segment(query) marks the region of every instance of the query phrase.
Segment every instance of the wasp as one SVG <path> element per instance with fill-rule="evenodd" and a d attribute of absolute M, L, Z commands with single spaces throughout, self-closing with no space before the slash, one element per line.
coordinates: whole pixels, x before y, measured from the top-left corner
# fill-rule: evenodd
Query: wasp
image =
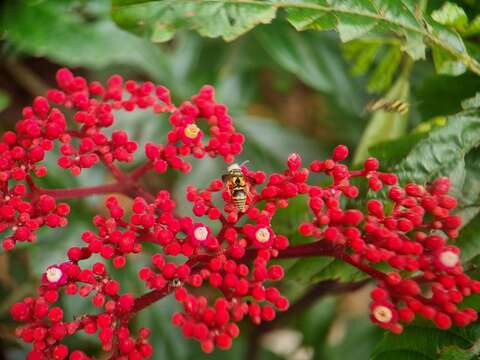
<path fill-rule="evenodd" d="M 227 174 L 222 175 L 222 179 L 230 196 L 231 196 L 233 203 L 237 209 L 241 212 L 245 211 L 247 207 L 247 199 L 251 199 L 251 184 L 254 183 L 254 179 L 248 176 L 244 175 L 241 169 L 241 166 L 237 164 L 231 164 L 227 169 Z"/>
<path fill-rule="evenodd" d="M 390 101 L 383 98 L 368 103 L 364 110 L 368 112 L 373 112 L 379 110 L 383 110 L 389 112 L 394 112 L 403 115 L 407 114 L 411 105 L 406 101 L 400 100 L 396 100 Z"/>

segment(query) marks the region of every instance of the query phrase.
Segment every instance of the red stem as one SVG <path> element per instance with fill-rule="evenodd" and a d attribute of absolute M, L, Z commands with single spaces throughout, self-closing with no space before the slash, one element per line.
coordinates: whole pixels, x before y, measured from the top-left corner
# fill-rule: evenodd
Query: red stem
<path fill-rule="evenodd" d="M 349 255 L 344 253 L 344 246 L 336 246 L 330 242 L 326 241 L 318 241 L 313 243 L 290 246 L 283 250 L 279 251 L 277 259 L 294 258 L 312 256 L 331 256 L 342 260 L 356 267 L 360 270 L 379 280 L 386 280 L 386 274 L 366 264 L 356 261 Z M 136 299 L 133 312 L 137 312 L 141 310 L 171 293 L 175 289 L 171 285 L 167 285 L 161 289 L 154 290 L 141 296 Z M 186 262 L 191 268 L 198 264 L 207 262 L 213 256 L 207 255 L 199 255 Z M 258 249 L 252 249 L 247 251 L 246 258 L 253 258 L 256 254 Z"/>
<path fill-rule="evenodd" d="M 163 288 L 159 289 L 153 290 L 147 293 L 136 298 L 134 304 L 133 308 L 132 313 L 138 312 L 171 293 L 175 288 L 171 283 L 167 283 Z M 184 263 L 192 268 L 197 264 L 204 263 L 210 260 L 213 257 L 209 255 L 199 255 L 192 258 Z"/>
<path fill-rule="evenodd" d="M 132 313 L 135 313 L 140 311 L 147 307 L 151 304 L 159 300 L 167 295 L 175 289 L 169 284 L 166 284 L 163 288 L 154 290 L 147 293 L 135 299 L 133 308 Z"/>
<path fill-rule="evenodd" d="M 280 250 L 277 258 L 281 259 L 286 258 L 306 257 L 311 256 L 337 256 L 339 252 L 343 250 L 343 248 L 338 248 L 334 246 L 335 245 L 328 241 L 316 241 L 316 242 L 291 246 L 290 246 L 283 250 Z"/>
<path fill-rule="evenodd" d="M 353 170 L 351 171 L 350 172 L 350 177 L 355 177 L 364 176 L 365 174 L 365 170 Z"/>
<path fill-rule="evenodd" d="M 130 177 L 131 180 L 136 181 L 140 179 L 143 175 L 153 168 L 153 163 L 149 160 L 148 160 L 143 164 L 141 165 L 131 172 Z"/>
<path fill-rule="evenodd" d="M 386 280 L 387 278 L 386 274 L 362 262 L 357 261 L 353 259 L 350 255 L 344 253 L 340 253 L 336 257 L 356 267 L 363 272 L 368 274 L 373 277 L 378 279 L 379 280 Z"/>
<path fill-rule="evenodd" d="M 104 161 L 103 162 L 105 166 L 118 181 L 128 181 L 130 180 L 128 176 L 125 175 L 115 164 Z"/>
<path fill-rule="evenodd" d="M 30 175 L 27 175 L 26 177 L 26 181 L 29 187 L 31 192 L 34 192 L 37 188 L 37 187 L 34 182 Z"/>

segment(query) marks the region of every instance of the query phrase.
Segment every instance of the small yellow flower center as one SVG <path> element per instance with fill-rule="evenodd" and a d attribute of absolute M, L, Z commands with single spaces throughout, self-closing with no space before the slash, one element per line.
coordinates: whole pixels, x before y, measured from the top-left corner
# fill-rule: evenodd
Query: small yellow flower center
<path fill-rule="evenodd" d="M 457 265 L 459 261 L 459 255 L 451 251 L 445 251 L 440 254 L 439 259 L 442 264 L 447 267 L 453 267 Z"/>
<path fill-rule="evenodd" d="M 62 275 L 62 270 L 56 267 L 52 267 L 52 268 L 47 269 L 46 273 L 46 277 L 48 281 L 53 283 L 57 282 L 61 279 Z"/>
<path fill-rule="evenodd" d="M 194 235 L 195 239 L 199 241 L 203 241 L 207 239 L 208 235 L 208 231 L 206 227 L 200 226 L 202 227 L 197 227 L 194 231 Z"/>
<path fill-rule="evenodd" d="M 184 131 L 185 136 L 191 139 L 195 139 L 200 131 L 200 130 L 197 125 L 193 124 L 188 124 L 190 125 L 187 125 Z"/>
<path fill-rule="evenodd" d="M 270 232 L 265 228 L 261 228 L 256 231 L 255 236 L 256 240 L 260 242 L 260 243 L 264 243 L 270 240 Z"/>
<path fill-rule="evenodd" d="M 392 312 L 388 307 L 384 306 L 378 306 L 374 308 L 373 313 L 374 318 L 380 322 L 385 323 L 386 323 L 390 322 L 393 316 Z"/>

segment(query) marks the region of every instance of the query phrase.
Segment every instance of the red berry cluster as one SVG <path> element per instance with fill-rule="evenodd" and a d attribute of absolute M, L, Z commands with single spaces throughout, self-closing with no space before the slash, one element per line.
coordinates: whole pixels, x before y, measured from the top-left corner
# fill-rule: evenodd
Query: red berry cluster
<path fill-rule="evenodd" d="M 332 159 L 312 162 L 311 169 L 315 172 L 322 172 L 332 177 L 332 185 L 321 188 L 311 188 L 309 204 L 314 216 L 313 222 L 302 224 L 299 230 L 302 234 L 331 242 L 334 246 L 341 245 L 343 253 L 339 257 L 360 268 L 379 280 L 378 288 L 372 290 L 371 319 L 382 327 L 398 333 L 403 330 L 401 323 L 410 323 L 417 313 L 434 322 L 439 328 L 446 329 L 452 325 L 465 326 L 477 319 L 476 311 L 470 308 L 462 309 L 457 307 L 467 295 L 480 292 L 480 282 L 469 278 L 463 271 L 460 261 L 460 249 L 447 243 L 448 238 L 456 239 L 461 223 L 461 218 L 450 213 L 458 205 L 454 197 L 448 195 L 450 181 L 446 178 L 439 178 L 427 187 L 411 183 L 400 187 L 394 174 L 379 172 L 379 162 L 373 158 L 366 159 L 362 170 L 350 171 L 339 162 L 347 157 L 348 151 L 343 145 L 334 150 Z M 355 198 L 360 191 L 349 183 L 352 177 L 365 177 L 369 188 L 374 193 L 386 186 L 388 200 L 368 199 L 365 213 L 357 209 L 341 209 L 341 197 Z M 384 274 L 374 268 L 362 269 L 365 264 L 375 265 L 380 263 L 388 264 L 393 270 Z"/>
<path fill-rule="evenodd" d="M 214 89 L 210 86 L 204 86 L 197 95 L 192 97 L 192 102 L 185 102 L 171 115 L 169 120 L 173 128 L 167 135 L 167 145 L 150 143 L 146 145 L 146 155 L 151 160 L 156 171 L 162 173 L 170 166 L 183 172 L 189 172 L 191 168 L 190 164 L 180 158 L 191 155 L 197 158 L 203 158 L 207 152 L 212 157 L 221 155 L 227 163 L 233 162 L 234 156 L 242 153 L 243 135 L 236 132 L 232 125 L 232 121 L 225 105 L 217 104 L 214 100 Z M 210 128 L 210 139 L 206 145 L 202 144 L 203 132 L 196 124 L 199 118 L 207 119 L 207 123 Z"/>
<path fill-rule="evenodd" d="M 77 360 L 90 359 L 90 357 L 80 350 L 70 350 L 62 341 L 67 337 L 81 331 L 91 335 L 96 333 L 104 351 L 113 352 L 116 359 L 139 359 L 151 357 L 152 348 L 148 341 L 150 331 L 145 328 L 140 329 L 137 338 L 132 337 L 128 328 L 128 324 L 135 301 L 133 295 L 126 293 L 120 295 L 120 284 L 109 276 L 104 263 L 96 262 L 91 268 L 81 268 L 78 264 L 78 260 L 87 258 L 91 255 L 87 248 L 70 248 L 69 253 L 70 261 L 57 265 L 50 266 L 42 276 L 42 285 L 36 298 L 29 297 L 13 305 L 11 309 L 12 317 L 16 320 L 28 323 L 18 328 L 16 335 L 24 341 L 33 344 L 33 349 L 29 352 L 28 359 L 68 359 Z M 94 315 L 83 314 L 71 320 L 64 319 L 64 313 L 59 305 L 54 305 L 58 302 L 61 289 L 67 295 L 85 297 L 90 297 L 92 304 L 100 311 Z"/>
<path fill-rule="evenodd" d="M 0 145 L 0 231 L 11 229 L 11 234 L 4 239 L 3 246 L 7 251 L 14 248 L 17 241 L 32 241 L 35 237 L 35 230 L 44 225 L 53 227 L 66 225 L 69 211 L 67 204 L 56 204 L 49 191 L 35 184 L 35 177 L 47 176 L 47 169 L 42 163 L 47 152 L 51 152 L 57 146 L 60 153 L 57 163 L 60 168 L 69 169 L 73 175 L 79 175 L 82 170 L 103 163 L 123 185 L 139 178 L 146 171 L 152 168 L 161 173 L 170 167 L 187 173 L 192 166 L 182 158 L 191 155 L 200 158 L 207 154 L 212 157 L 220 155 L 229 163 L 241 152 L 244 139 L 233 127 L 226 106 L 215 102 L 213 87 L 203 86 L 198 95 L 192 96 L 192 102 L 187 101 L 177 108 L 171 102 L 169 90 L 162 86 L 147 82 L 139 84 L 132 80 L 124 81 L 120 75 L 113 75 L 104 86 L 98 82 L 89 82 L 81 76 L 75 76 L 67 69 L 59 69 L 56 78 L 59 88 L 48 90 L 46 97 L 36 97 L 32 106 L 23 109 L 23 119 L 17 122 L 15 131 L 4 132 Z M 148 161 L 127 179 L 115 165 L 119 162 L 132 162 L 139 145 L 122 130 L 115 130 L 110 135 L 106 130 L 114 124 L 116 110 L 130 111 L 149 108 L 155 113 L 170 112 L 169 121 L 172 127 L 166 144 L 148 143 L 144 149 Z M 208 143 L 203 144 L 203 132 L 196 124 L 204 118 L 210 137 Z M 66 119 L 66 113 L 73 113 L 71 122 Z"/>
<path fill-rule="evenodd" d="M 32 240 L 39 225 L 64 226 L 69 207 L 55 202 L 57 198 L 116 192 L 133 198 L 130 206 L 123 206 L 114 195 L 106 199 L 107 216 L 96 215 L 92 221 L 97 230 L 82 233 L 83 246 L 69 248 L 67 262 L 47 267 L 36 297 L 27 298 L 11 307 L 12 317 L 25 323 L 17 329 L 17 335 L 33 346 L 28 359 L 89 359 L 89 355 L 66 346 L 63 339 L 80 331 L 98 336 L 103 349 L 114 359 L 139 359 L 151 357 L 152 349 L 148 342 L 149 330 L 143 327 L 135 338 L 129 331 L 130 322 L 136 313 L 171 293 L 182 308 L 171 317 L 173 324 L 181 328 L 184 336 L 197 340 L 205 352 L 230 348 L 233 339 L 239 335 L 238 323 L 247 317 L 255 324 L 274 319 L 277 311 L 287 311 L 289 303 L 274 284 L 284 277 L 284 269 L 274 259 L 308 256 L 332 256 L 349 263 L 377 281 L 378 287 L 372 291 L 371 319 L 382 327 L 397 333 L 419 313 L 441 328 L 447 328 L 453 323 L 462 327 L 475 320 L 475 310 L 459 306 L 464 297 L 480 290 L 480 283 L 469 278 L 460 265 L 459 249 L 446 241 L 457 237 L 461 220 L 450 212 L 456 207 L 456 200 L 448 194 L 449 180 L 441 178 L 426 186 L 411 184 L 400 187 L 394 174 L 382 172 L 376 159 L 368 159 L 361 170 L 351 170 L 340 162 L 349 156 L 346 146 L 336 147 L 331 159 L 311 162 L 310 169 L 304 168 L 299 154 L 290 154 L 285 171 L 268 175 L 233 163 L 226 172 L 236 175 L 213 180 L 205 190 L 187 186 L 186 197 L 192 204 L 192 216 L 179 214 L 169 191 L 161 190 L 154 196 L 141 186 L 139 179 L 150 170 L 162 173 L 170 167 L 185 172 L 191 169 L 184 157 L 222 156 L 227 163 L 242 151 L 243 136 L 235 131 L 225 106 L 215 102 L 212 87 L 206 87 L 178 108 L 171 103 L 168 90 L 148 82 L 140 84 L 112 76 L 106 86 L 74 76 L 64 68 L 56 75 L 60 89 L 50 90 L 46 99 L 40 97 L 16 131 L 4 134 L 0 178 L 3 191 L 3 204 L 0 208 L 3 230 L 14 229 L 3 245 L 10 250 L 17 241 Z M 145 148 L 146 162 L 126 174 L 115 163 L 132 161 L 137 145 L 120 129 L 108 137 L 104 129 L 114 123 L 116 109 L 132 110 L 150 108 L 154 113 L 169 112 L 171 128 L 165 144 L 148 143 Z M 90 188 L 44 189 L 35 184 L 34 176 L 47 174 L 36 147 L 51 151 L 56 140 L 60 142 L 59 165 L 75 173 L 102 162 L 118 182 Z M 286 236 L 278 233 L 272 224 L 276 213 L 299 195 L 308 200 L 311 219 L 301 224 L 298 231 L 312 241 L 301 245 L 290 245 Z M 106 269 L 109 262 L 116 268 L 124 267 L 129 258 L 142 252 L 146 242 L 158 248 L 151 257 L 150 265 L 140 269 L 138 276 L 148 290 L 143 296 L 121 291 L 121 285 Z M 80 314 L 72 319 L 65 319 L 59 301 L 61 294 L 86 298 L 99 310 L 94 314 Z M 384 189 L 386 200 L 368 200 L 364 207 L 345 206 L 358 197 L 362 186 L 374 193 Z M 332 180 L 326 187 L 310 183 L 309 172 L 322 173 Z M 74 110 L 73 125 L 70 129 L 61 111 L 51 104 Z M 196 123 L 205 118 L 210 140 L 204 145 L 204 133 Z M 243 186 L 240 199 L 232 191 L 231 180 L 235 186 Z M 80 266 L 83 260 L 94 266 Z"/>
<path fill-rule="evenodd" d="M 45 225 L 52 228 L 65 226 L 68 223 L 66 218 L 70 211 L 69 205 L 65 203 L 57 203 L 54 197 L 44 194 L 39 196 L 32 202 L 25 201 L 26 195 L 26 188 L 24 184 L 15 184 L 8 190 L 8 183 L 4 183 L 6 191 L 2 194 L 0 209 L 0 232 L 10 229 L 11 233 L 3 238 L 3 249 L 10 250 L 14 248 L 17 241 L 23 242 L 25 241 L 32 242 L 36 237 L 35 230 Z"/>

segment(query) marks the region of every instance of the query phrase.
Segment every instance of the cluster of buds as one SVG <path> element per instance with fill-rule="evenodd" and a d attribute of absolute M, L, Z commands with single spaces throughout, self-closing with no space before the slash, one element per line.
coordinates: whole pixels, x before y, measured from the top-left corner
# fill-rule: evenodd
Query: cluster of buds
<path fill-rule="evenodd" d="M 331 186 L 320 188 L 311 188 L 309 204 L 314 216 L 313 221 L 300 226 L 299 231 L 304 235 L 330 242 L 334 246 L 341 246 L 342 252 L 338 257 L 358 267 L 378 280 L 378 287 L 372 291 L 371 320 L 382 327 L 396 333 L 402 332 L 403 325 L 414 320 L 416 313 L 432 321 L 440 328 L 447 329 L 452 325 L 465 326 L 478 319 L 476 311 L 471 308 L 461 309 L 457 307 L 465 296 L 480 292 L 480 282 L 469 278 L 463 271 L 460 261 L 460 249 L 446 242 L 458 238 L 461 217 L 450 214 L 457 204 L 456 199 L 449 195 L 450 181 L 442 176 L 427 186 L 409 183 L 402 187 L 397 185 L 397 176 L 379 171 L 379 162 L 373 158 L 366 159 L 362 170 L 350 171 L 339 162 L 346 158 L 349 150 L 339 145 L 334 151 L 332 159 L 312 162 L 311 171 L 325 173 L 333 179 Z M 343 210 L 340 205 L 342 196 L 355 199 L 359 192 L 358 188 L 350 184 L 351 177 L 361 177 L 366 178 L 370 191 L 376 192 L 386 187 L 387 200 L 372 199 L 367 201 L 365 214 L 358 209 Z M 388 264 L 392 271 L 384 273 L 379 271 L 373 266 L 381 263 Z"/>
<path fill-rule="evenodd" d="M 136 339 L 131 336 L 127 325 L 133 310 L 135 301 L 134 296 L 128 293 L 120 294 L 120 284 L 109 276 L 104 263 L 96 262 L 91 269 L 87 268 L 82 269 L 78 264 L 78 258 L 88 258 L 90 254 L 89 249 L 72 248 L 69 252 L 70 261 L 57 265 L 50 266 L 42 276 L 42 283 L 37 298 L 29 297 L 13 305 L 11 309 L 12 316 L 15 320 L 27 322 L 28 325 L 17 328 L 16 335 L 24 341 L 33 345 L 27 359 L 64 359 L 81 360 L 91 358 L 80 350 L 71 350 L 61 341 L 82 330 L 87 334 L 97 334 L 103 350 L 109 352 L 115 352 L 115 359 L 139 359 L 151 357 L 152 348 L 148 341 L 150 331 L 145 328 L 140 329 Z M 94 315 L 83 314 L 72 320 L 64 319 L 64 312 L 57 304 L 61 291 L 70 296 L 90 297 L 92 304 L 100 311 Z"/>
<path fill-rule="evenodd" d="M 133 182 L 151 168 L 160 173 L 165 172 L 170 167 L 187 173 L 192 167 L 184 158 L 190 154 L 198 158 L 208 155 L 212 157 L 221 156 L 229 163 L 241 152 L 244 137 L 234 129 L 226 107 L 215 102 L 213 87 L 204 86 L 199 93 L 177 107 L 171 103 L 169 90 L 162 86 L 147 82 L 139 84 L 131 80 L 124 81 L 120 75 L 113 75 L 104 86 L 98 82 L 89 82 L 81 76 L 75 76 L 66 68 L 58 70 L 56 78 L 59 88 L 49 90 L 45 97 L 40 96 L 35 99 L 32 106 L 24 108 L 22 120 L 18 121 L 14 131 L 5 132 L 0 143 L 0 231 L 10 230 L 12 234 L 4 239 L 3 246 L 7 251 L 13 249 L 17 241 L 32 241 L 38 228 L 44 225 L 52 227 L 67 225 L 68 206 L 64 204 L 55 205 L 55 201 L 40 195 L 53 195 L 64 198 L 66 194 L 40 188 L 35 182 L 35 177 L 47 176 L 47 168 L 42 164 L 47 152 L 52 152 L 57 144 L 60 154 L 56 162 L 61 169 L 68 169 L 74 177 L 85 170 L 101 163 L 124 185 L 135 187 Z M 169 122 L 172 127 L 166 144 L 148 143 L 144 149 L 147 160 L 138 172 L 127 178 L 123 176 L 116 164 L 122 162 L 132 162 L 138 149 L 138 143 L 130 139 L 124 130 L 116 130 L 110 134 L 106 130 L 114 124 L 116 110 L 132 111 L 136 109 L 151 109 L 154 114 L 169 112 Z M 197 124 L 204 120 L 210 138 L 207 143 L 203 138 L 203 132 Z M 66 112 L 73 112 L 72 121 L 66 121 Z"/>
<path fill-rule="evenodd" d="M 191 169 L 184 157 L 222 156 L 227 164 L 242 151 L 243 136 L 235 131 L 225 106 L 215 102 L 212 88 L 207 86 L 178 108 L 171 103 L 168 89 L 148 83 L 139 84 L 113 76 L 104 87 L 96 82 L 89 83 L 62 68 L 57 76 L 60 89 L 52 90 L 30 110 L 35 130 L 4 134 L 5 155 L 0 161 L 4 201 L 0 211 L 2 230 L 17 226 L 4 247 L 12 248 L 16 240 L 31 240 L 35 229 L 42 225 L 64 226 L 69 208 L 64 204 L 56 204 L 56 198 L 116 192 L 132 197 L 130 207 L 125 206 L 113 195 L 106 199 L 107 216 L 96 215 L 93 220 L 96 230 L 82 233 L 83 245 L 68 249 L 66 262 L 46 268 L 36 297 L 27 298 L 11 307 L 12 316 L 22 323 L 16 334 L 33 346 L 28 359 L 90 359 L 89 355 L 65 345 L 65 339 L 81 331 L 98 337 L 103 350 L 113 359 L 139 359 L 151 357 L 152 349 L 148 342 L 149 330 L 142 327 L 135 338 L 128 328 L 135 314 L 171 293 L 182 308 L 172 316 L 172 323 L 181 329 L 183 336 L 197 340 L 204 352 L 229 348 L 240 332 L 238 323 L 247 318 L 255 325 L 275 319 L 277 312 L 288 310 L 289 302 L 276 285 L 285 275 L 278 259 L 307 256 L 332 256 L 353 265 L 378 283 L 372 292 L 371 319 L 382 327 L 397 333 L 418 314 L 433 321 L 440 328 L 447 328 L 453 323 L 462 327 L 477 319 L 474 309 L 458 307 L 465 296 L 480 292 L 480 283 L 469 278 L 461 268 L 459 249 L 447 242 L 458 237 L 460 218 L 451 214 L 457 203 L 448 193 L 450 182 L 443 177 L 426 186 L 411 184 L 399 187 L 396 175 L 380 171 L 377 159 L 367 159 L 362 170 L 351 170 L 342 163 L 349 155 L 346 146 L 336 147 L 331 159 L 313 161 L 307 169 L 298 154 L 290 154 L 284 172 L 267 175 L 236 164 L 230 166 L 222 179 L 213 179 L 206 189 L 187 186 L 186 198 L 192 205 L 192 215 L 180 215 L 169 191 L 161 190 L 154 197 L 137 182 L 148 170 L 164 173 L 169 167 L 186 172 Z M 138 145 L 123 131 L 115 131 L 110 138 L 101 130 L 113 124 L 115 109 L 131 110 L 151 108 L 154 113 L 169 112 L 171 128 L 165 144 L 148 143 L 145 148 L 146 162 L 127 175 L 116 166 L 117 161 L 131 161 Z M 31 176 L 47 173 L 38 163 L 43 157 L 30 155 L 30 150 L 46 140 L 51 142 L 45 149 L 51 150 L 53 141 L 61 141 L 59 165 L 75 173 L 101 162 L 117 179 L 119 183 L 84 189 L 45 189 L 37 187 Z M 274 227 L 277 210 L 289 207 L 290 200 L 300 196 L 307 199 L 310 210 L 297 230 L 310 240 L 303 245 L 289 245 L 289 240 Z M 121 292 L 122 283 L 108 273 L 106 265 L 110 261 L 115 268 L 122 268 L 130 258 L 142 253 L 146 242 L 158 249 L 137 273 L 148 292 L 138 295 Z M 73 319 L 65 319 L 60 304 L 60 296 L 79 296 L 89 300 L 98 310 L 95 314 L 79 314 Z M 357 208 L 343 204 L 360 196 L 360 188 L 352 179 L 364 179 L 365 188 L 372 192 L 385 191 L 386 200 L 371 199 Z M 48 125 L 51 114 L 62 114 L 49 103 L 78 110 L 74 116 L 75 130 L 69 130 L 63 115 L 56 115 L 55 125 Z M 308 179 L 311 172 L 322 173 L 331 179 L 330 185 L 318 186 Z M 204 144 L 204 133 L 196 124 L 205 118 L 210 140 Z M 13 159 L 19 145 L 27 155 Z M 25 132 L 35 136 L 27 142 Z M 23 174 L 14 175 L 22 165 Z M 23 181 L 31 188 L 28 194 Z M 84 261 L 94 266 L 82 266 Z"/>
<path fill-rule="evenodd" d="M 5 237 L 3 241 L 3 248 L 6 250 L 12 250 L 17 242 L 32 242 L 36 237 L 36 230 L 44 225 L 52 228 L 65 226 L 68 223 L 66 218 L 70 211 L 69 205 L 65 203 L 57 203 L 54 197 L 45 194 L 41 195 L 31 203 L 25 200 L 26 187 L 22 184 L 16 184 L 10 190 L 5 192 L 0 207 L 0 231 L 11 230 L 11 234 Z"/>

